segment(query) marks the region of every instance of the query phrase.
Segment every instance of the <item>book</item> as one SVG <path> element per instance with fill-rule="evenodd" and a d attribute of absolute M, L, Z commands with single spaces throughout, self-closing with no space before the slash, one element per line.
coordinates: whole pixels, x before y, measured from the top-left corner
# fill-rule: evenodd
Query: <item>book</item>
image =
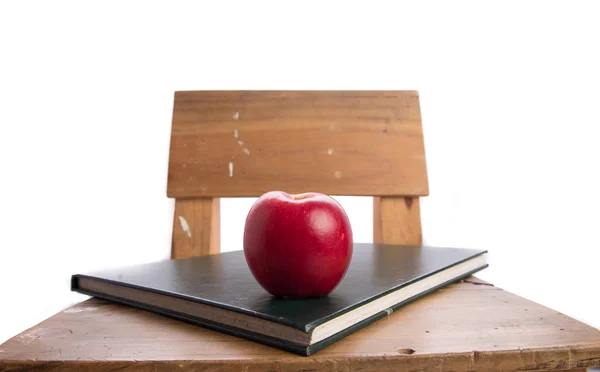
<path fill-rule="evenodd" d="M 332 293 L 325 297 L 297 299 L 276 298 L 267 293 L 253 278 L 242 251 L 237 251 L 208 256 L 156 262 L 86 274 L 72 275 L 71 290 L 153 312 L 306 356 L 311 355 L 370 324 L 389 315 L 403 306 L 444 286 L 462 279 L 487 267 L 485 250 L 420 246 L 402 246 L 360 243 L 354 245 L 352 261 L 344 278 Z"/>

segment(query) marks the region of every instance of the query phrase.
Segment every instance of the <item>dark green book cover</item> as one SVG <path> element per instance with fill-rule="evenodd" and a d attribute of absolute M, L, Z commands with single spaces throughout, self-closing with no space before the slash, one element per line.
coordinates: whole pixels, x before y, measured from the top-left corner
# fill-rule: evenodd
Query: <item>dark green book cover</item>
<path fill-rule="evenodd" d="M 72 275 L 71 290 L 151 311 L 304 355 L 310 355 L 398 309 L 408 303 L 441 287 L 461 279 L 488 266 L 480 259 L 486 251 L 472 249 L 366 244 L 355 244 L 351 264 L 343 280 L 329 296 L 319 298 L 291 299 L 274 298 L 261 288 L 250 273 L 242 250 L 210 256 L 177 260 L 170 260 L 87 274 Z M 388 301 L 386 307 L 317 342 L 300 343 L 203 318 L 173 309 L 146 303 L 137 297 L 103 293 L 81 286 L 82 279 L 99 282 L 189 301 L 249 316 L 258 320 L 276 323 L 310 335 L 317 327 L 368 304 L 374 305 Z M 428 278 L 431 283 L 427 288 L 388 306 L 390 295 Z M 449 272 L 450 268 L 460 268 L 462 272 L 453 275 Z"/>

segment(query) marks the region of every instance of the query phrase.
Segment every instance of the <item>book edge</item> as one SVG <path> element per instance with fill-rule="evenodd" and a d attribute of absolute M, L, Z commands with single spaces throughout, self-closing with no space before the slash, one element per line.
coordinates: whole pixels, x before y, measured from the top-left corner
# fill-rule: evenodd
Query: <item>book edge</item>
<path fill-rule="evenodd" d="M 374 296 L 333 313 L 325 317 L 313 321 L 305 325 L 305 332 L 310 334 L 316 327 L 321 325 L 346 313 L 391 293 L 401 289 L 407 286 L 415 283 L 423 279 L 431 276 L 474 258 L 488 253 L 487 249 L 480 251 L 475 251 L 472 255 L 448 265 L 431 272 L 425 275 L 420 276 L 409 281 L 405 282 L 381 292 Z M 484 268 L 489 266 L 488 264 Z"/>
<path fill-rule="evenodd" d="M 419 294 L 388 308 L 345 329 L 323 340 L 308 346 L 307 355 L 310 356 L 350 335 L 363 328 L 373 323 L 390 315 L 397 310 L 442 288 L 462 280 L 488 267 L 489 263 L 485 265 L 461 275 L 449 281 L 442 283 Z"/>
<path fill-rule="evenodd" d="M 273 322 L 299 330 L 308 334 L 309 333 L 304 325 L 297 324 L 287 319 L 274 317 L 247 309 L 234 307 L 221 303 L 215 302 L 200 298 L 168 291 L 159 290 L 152 288 L 104 278 L 97 276 L 82 274 L 73 274 L 71 282 L 75 281 L 79 278 L 86 278 L 138 290 L 145 291 L 175 298 L 185 300 L 219 308 L 225 310 L 258 318 L 267 321 Z M 70 290 L 74 290 L 72 285 Z"/>
<path fill-rule="evenodd" d="M 79 288 L 77 285 L 77 280 L 75 277 L 72 281 L 73 291 L 98 298 L 143 310 L 196 325 L 237 337 L 253 341 L 304 356 L 308 356 L 308 346 L 261 334 L 221 324 L 173 311 L 167 310 L 161 308 L 135 301 L 125 299 Z"/>

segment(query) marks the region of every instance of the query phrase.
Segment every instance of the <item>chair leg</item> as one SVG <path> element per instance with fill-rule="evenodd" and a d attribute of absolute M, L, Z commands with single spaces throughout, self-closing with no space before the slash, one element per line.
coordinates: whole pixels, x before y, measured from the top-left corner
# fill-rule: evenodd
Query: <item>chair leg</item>
<path fill-rule="evenodd" d="M 171 258 L 176 259 L 214 254 L 220 253 L 220 198 L 200 198 L 198 199 L 176 199 L 173 228 Z"/>
<path fill-rule="evenodd" d="M 422 245 L 422 235 L 420 213 L 419 197 L 404 197 L 386 196 L 384 197 L 374 197 L 374 204 L 373 208 L 374 216 L 374 243 L 409 245 Z"/>

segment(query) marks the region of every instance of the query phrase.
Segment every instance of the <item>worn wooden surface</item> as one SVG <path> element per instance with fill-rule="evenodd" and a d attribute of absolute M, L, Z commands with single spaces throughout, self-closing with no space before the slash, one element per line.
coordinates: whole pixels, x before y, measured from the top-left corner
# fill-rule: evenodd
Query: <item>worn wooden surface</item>
<path fill-rule="evenodd" d="M 175 259 L 185 258 L 219 253 L 220 249 L 220 198 L 199 198 L 197 199 L 176 199 L 175 204 L 171 257 Z"/>
<path fill-rule="evenodd" d="M 281 190 L 293 193 L 313 191 L 338 195 L 428 195 L 428 186 L 418 93 L 414 91 L 213 91 L 193 91 L 175 93 L 168 180 L 168 196 L 178 198 L 218 196 L 226 197 L 243 196 L 257 196 L 270 190 Z"/>
<path fill-rule="evenodd" d="M 438 291 L 353 334 L 311 357 L 304 357 L 139 310 L 94 299 L 79 304 L 56 315 L 0 345 L 0 370 L 16 370 L 34 368 L 41 370 L 59 370 L 70 367 L 85 371 L 117 370 L 140 371 L 151 369 L 158 371 L 188 371 L 199 370 L 222 371 L 300 371 L 304 370 L 321 371 L 378 371 L 382 370 L 405 371 L 429 370 L 442 371 L 521 371 L 583 368 L 600 364 L 600 331 L 561 314 L 470 277 L 465 281 Z"/>
<path fill-rule="evenodd" d="M 422 245 L 422 234 L 419 197 L 375 197 L 373 201 L 373 235 L 375 243 L 395 244 L 408 245 Z"/>

